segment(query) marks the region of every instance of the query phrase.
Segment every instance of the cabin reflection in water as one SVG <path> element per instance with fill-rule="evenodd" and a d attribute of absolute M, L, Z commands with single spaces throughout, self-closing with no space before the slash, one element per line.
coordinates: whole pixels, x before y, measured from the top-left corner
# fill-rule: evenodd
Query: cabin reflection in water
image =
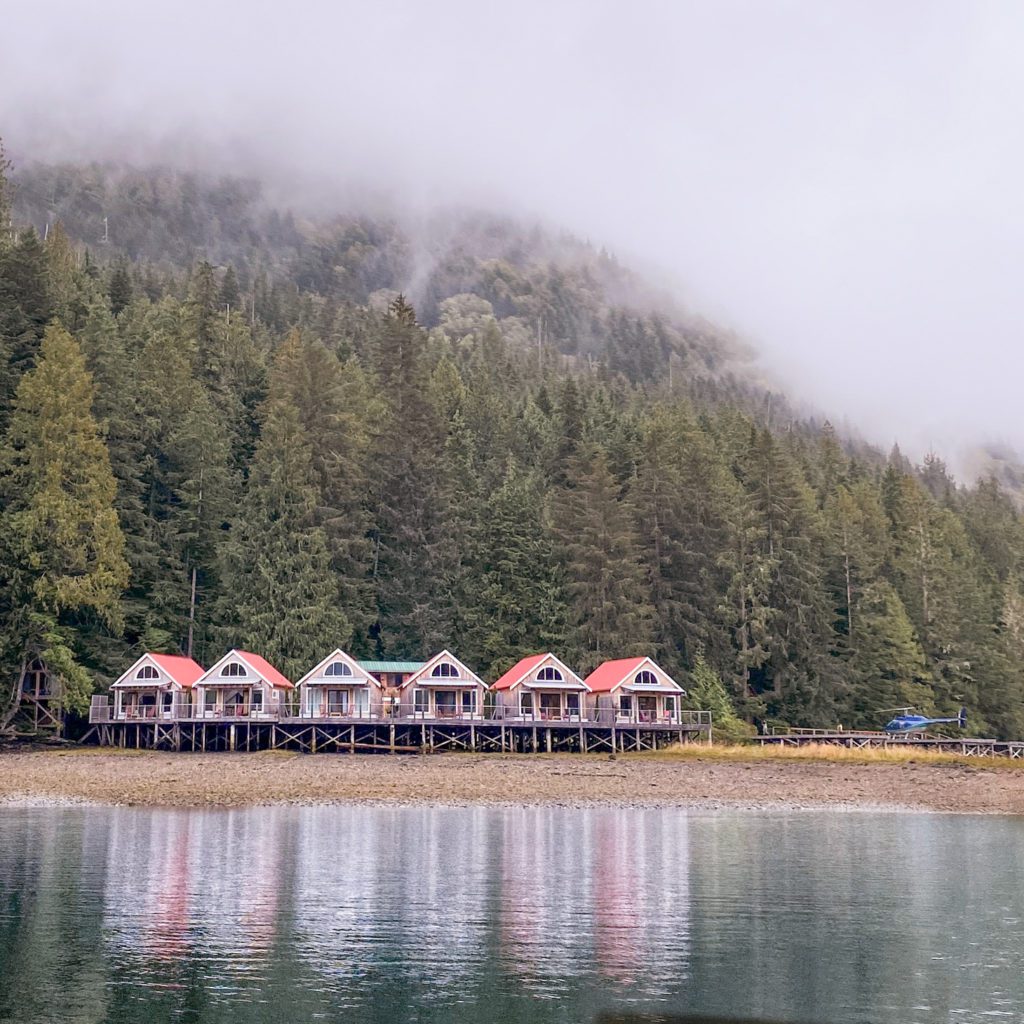
<path fill-rule="evenodd" d="M 688 842 L 686 813 L 624 808 L 347 807 L 191 812 L 114 811 L 108 834 L 103 924 L 110 951 L 136 984 L 172 988 L 203 964 L 214 973 L 207 981 L 225 992 L 244 990 L 249 963 L 274 961 L 278 949 L 287 948 L 292 979 L 319 979 L 333 991 L 410 990 L 423 983 L 424 964 L 431 964 L 430 985 L 440 999 L 487 998 L 488 962 L 517 990 L 556 998 L 577 982 L 581 957 L 596 976 L 625 989 L 642 979 L 649 991 L 680 981 L 688 948 Z"/>

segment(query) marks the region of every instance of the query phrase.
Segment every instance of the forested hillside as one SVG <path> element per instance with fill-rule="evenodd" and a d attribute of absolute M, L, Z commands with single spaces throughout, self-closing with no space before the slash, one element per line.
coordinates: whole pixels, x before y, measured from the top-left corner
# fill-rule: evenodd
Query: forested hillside
<path fill-rule="evenodd" d="M 346 216 L 313 220 L 270 208 L 252 183 L 152 171 L 67 166 L 27 168 L 1 194 L 0 279 L 0 574 L 0 658 L 8 675 L 34 650 L 65 676 L 77 706 L 142 650 L 191 651 L 207 665 L 231 644 L 258 650 L 295 678 L 337 645 L 362 655 L 417 658 L 447 646 L 490 681 L 524 654 L 551 648 L 584 672 L 606 657 L 651 653 L 687 686 L 694 667 L 719 674 L 739 712 L 812 725 L 878 726 L 880 709 L 905 704 L 944 713 L 966 702 L 975 729 L 1023 737 L 1024 531 L 1014 503 L 993 479 L 957 487 L 937 457 L 919 467 L 839 438 L 827 423 L 800 419 L 746 374 L 738 346 L 723 332 L 664 301 L 603 251 L 494 218 L 465 216 L 423 236 L 394 221 Z"/>

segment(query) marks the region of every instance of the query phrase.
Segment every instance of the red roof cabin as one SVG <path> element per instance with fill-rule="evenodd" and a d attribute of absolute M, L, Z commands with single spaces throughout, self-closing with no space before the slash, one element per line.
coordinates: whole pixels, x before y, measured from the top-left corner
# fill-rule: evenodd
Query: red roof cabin
<path fill-rule="evenodd" d="M 681 720 L 681 703 L 686 691 L 648 656 L 607 661 L 596 668 L 585 680 L 588 691 L 589 716 L 592 720 L 608 724 L 641 724 L 646 723 L 679 724 Z"/>
<path fill-rule="evenodd" d="M 207 670 L 195 684 L 195 717 L 207 719 L 228 719 L 239 718 L 269 720 L 277 718 L 286 707 L 288 696 L 294 689 L 293 684 L 260 655 L 234 648 Z"/>
<path fill-rule="evenodd" d="M 466 666 L 446 650 L 431 658 L 418 670 L 406 678 L 399 691 L 398 714 L 402 717 L 412 717 L 422 719 L 455 719 L 480 720 L 483 716 L 486 684 Z"/>
<path fill-rule="evenodd" d="M 113 721 L 187 718 L 191 715 L 193 685 L 203 675 L 204 669 L 191 658 L 157 653 L 145 653 L 124 673 L 115 682 L 111 688 L 114 697 Z"/>
<path fill-rule="evenodd" d="M 581 721 L 586 713 L 585 697 L 588 692 L 586 683 L 551 652 L 525 657 L 500 677 L 492 686 L 500 716 L 506 720 L 523 721 Z"/>
<path fill-rule="evenodd" d="M 299 717 L 315 719 L 355 719 L 368 720 L 382 717 L 382 689 L 380 681 L 341 649 L 336 649 L 301 678 L 296 685 L 299 695 Z"/>

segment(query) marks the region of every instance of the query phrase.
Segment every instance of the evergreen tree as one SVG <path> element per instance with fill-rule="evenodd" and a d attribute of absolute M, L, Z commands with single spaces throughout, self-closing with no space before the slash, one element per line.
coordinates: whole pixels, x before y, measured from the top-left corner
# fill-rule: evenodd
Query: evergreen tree
<path fill-rule="evenodd" d="M 129 579 L 123 537 L 113 505 L 116 488 L 108 453 L 92 413 L 93 385 L 78 343 L 56 323 L 46 329 L 36 365 L 19 383 L 2 454 L 0 537 L 4 583 L 3 592 L 2 658 L 7 669 L 36 654 L 65 682 L 63 696 L 66 706 L 82 711 L 94 686 L 87 662 L 90 637 L 101 625 L 116 632 L 120 625 L 119 598 Z"/>
<path fill-rule="evenodd" d="M 373 439 L 372 431 L 382 412 L 381 402 L 374 396 L 367 377 L 356 359 L 343 363 L 319 342 L 307 340 L 295 329 L 286 338 L 275 355 L 270 384 L 275 393 L 285 396 L 297 409 L 309 444 L 317 492 L 317 522 L 324 527 L 331 553 L 332 568 L 337 577 L 343 605 L 355 631 L 364 635 L 374 618 L 375 606 L 370 573 L 371 566 L 370 523 L 367 509 L 370 482 L 369 461 Z"/>
<path fill-rule="evenodd" d="M 573 460 L 571 478 L 574 486 L 564 492 L 555 511 L 565 573 L 568 610 L 567 648 L 584 675 L 606 658 L 645 654 L 650 648 L 653 631 L 653 610 L 650 605 L 634 508 L 628 497 L 620 494 L 603 451 L 593 449 L 583 460 Z"/>
<path fill-rule="evenodd" d="M 315 522 L 316 492 L 311 450 L 296 409 L 287 399 L 273 394 L 267 402 L 263 427 L 239 511 L 224 549 L 221 619 L 226 643 L 259 651 L 293 680 L 298 678 L 322 657 L 324 649 L 347 646 L 352 631 L 340 604 L 332 572 L 326 534 Z"/>

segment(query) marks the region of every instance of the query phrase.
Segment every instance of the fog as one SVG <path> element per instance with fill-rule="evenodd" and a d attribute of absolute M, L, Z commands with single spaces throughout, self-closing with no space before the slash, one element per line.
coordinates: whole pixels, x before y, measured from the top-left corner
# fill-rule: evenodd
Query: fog
<path fill-rule="evenodd" d="M 954 458 L 965 443 L 1000 439 L 1024 448 L 1024 425 L 1016 407 L 1022 368 L 1020 285 L 1024 263 L 1024 61 L 1024 8 L 1016 4 L 913 2 L 601 2 L 597 0 L 525 0 L 500 6 L 475 2 L 194 2 L 154 6 L 120 0 L 5 4 L 0 65 L 0 130 L 14 156 L 146 158 L 170 152 L 184 166 L 213 160 L 219 169 L 261 173 L 319 188 L 365 182 L 418 206 L 465 201 L 547 220 L 615 250 L 621 259 L 672 281 L 691 308 L 740 331 L 790 390 L 884 445 L 897 438 L 912 452 L 932 448 Z"/>

